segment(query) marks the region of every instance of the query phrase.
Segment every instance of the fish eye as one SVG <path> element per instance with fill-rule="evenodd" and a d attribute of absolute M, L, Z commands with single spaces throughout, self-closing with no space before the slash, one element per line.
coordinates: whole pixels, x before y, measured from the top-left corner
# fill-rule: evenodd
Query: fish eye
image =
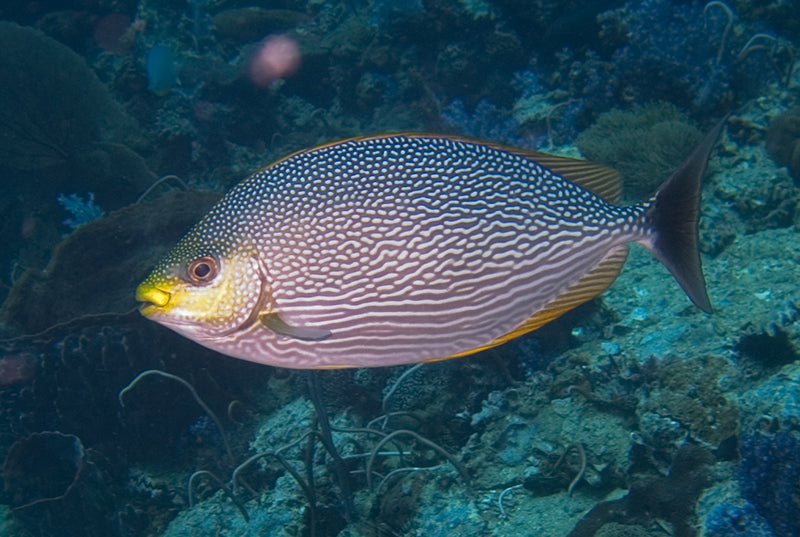
<path fill-rule="evenodd" d="M 216 259 L 210 256 L 203 256 L 190 262 L 187 269 L 189 279 L 194 283 L 200 284 L 209 282 L 215 278 L 219 271 L 219 265 Z"/>

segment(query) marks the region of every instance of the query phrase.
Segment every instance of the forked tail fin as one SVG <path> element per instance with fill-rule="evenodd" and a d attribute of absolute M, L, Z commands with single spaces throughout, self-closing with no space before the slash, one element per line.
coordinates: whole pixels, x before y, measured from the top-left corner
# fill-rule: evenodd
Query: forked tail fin
<path fill-rule="evenodd" d="M 705 312 L 711 312 L 711 305 L 706 289 L 698 247 L 698 226 L 701 183 L 704 176 L 709 155 L 719 136 L 722 129 L 727 120 L 727 115 L 713 128 L 673 174 L 659 188 L 645 214 L 646 219 L 655 232 L 652 240 L 646 245 L 657 259 L 667 268 L 695 305 Z"/>

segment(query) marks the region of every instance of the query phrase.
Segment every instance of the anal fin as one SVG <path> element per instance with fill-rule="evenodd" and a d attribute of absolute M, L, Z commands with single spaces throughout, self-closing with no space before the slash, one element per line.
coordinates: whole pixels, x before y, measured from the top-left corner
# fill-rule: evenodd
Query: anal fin
<path fill-rule="evenodd" d="M 607 289 L 617 278 L 628 254 L 628 248 L 626 244 L 612 250 L 596 267 L 544 308 L 536 312 L 516 328 L 485 345 L 447 357 L 453 358 L 467 355 L 500 345 L 510 340 L 539 328 L 578 306 L 592 299 Z"/>

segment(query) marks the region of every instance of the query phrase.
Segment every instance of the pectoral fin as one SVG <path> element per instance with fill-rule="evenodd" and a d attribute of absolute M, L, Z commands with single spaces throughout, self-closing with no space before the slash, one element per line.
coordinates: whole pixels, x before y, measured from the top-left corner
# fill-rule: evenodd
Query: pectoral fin
<path fill-rule="evenodd" d="M 307 341 L 318 341 L 325 340 L 333 334 L 329 331 L 321 328 L 298 326 L 289 325 L 278 313 L 273 312 L 259 317 L 263 326 L 278 334 L 297 339 Z"/>

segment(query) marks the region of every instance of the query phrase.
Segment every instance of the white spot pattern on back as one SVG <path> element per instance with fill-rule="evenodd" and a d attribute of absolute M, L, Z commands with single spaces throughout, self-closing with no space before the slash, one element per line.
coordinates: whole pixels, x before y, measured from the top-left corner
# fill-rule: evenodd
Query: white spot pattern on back
<path fill-rule="evenodd" d="M 231 191 L 186 237 L 229 255 L 246 250 L 255 251 L 266 270 L 276 310 L 291 325 L 321 327 L 333 333 L 325 341 L 303 341 L 275 334 L 258 325 L 211 345 L 225 353 L 252 360 L 297 367 L 349 365 L 387 365 L 439 358 L 481 346 L 514 329 L 594 268 L 613 248 L 648 235 L 642 224 L 643 205 L 627 208 L 612 206 L 591 193 L 550 173 L 531 160 L 484 145 L 443 138 L 399 135 L 348 141 L 298 153 L 252 176 Z"/>

